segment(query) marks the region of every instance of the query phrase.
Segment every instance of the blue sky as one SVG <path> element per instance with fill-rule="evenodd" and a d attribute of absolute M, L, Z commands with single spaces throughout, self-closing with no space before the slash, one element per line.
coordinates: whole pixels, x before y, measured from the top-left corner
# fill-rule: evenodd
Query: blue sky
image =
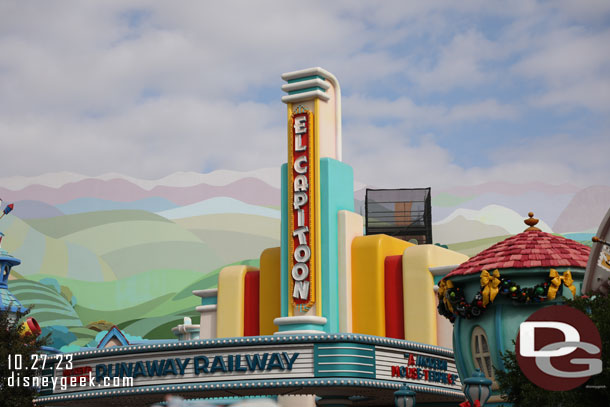
<path fill-rule="evenodd" d="M 281 73 L 313 66 L 321 66 L 337 75 L 343 89 L 344 160 L 354 166 L 357 180 L 377 186 L 425 186 L 442 187 L 502 181 L 524 183 L 533 181 L 578 185 L 609 184 L 610 120 L 610 2 L 603 0 L 538 2 L 534 1 L 348 1 L 320 2 L 234 1 L 210 2 L 97 1 L 24 2 L 11 0 L 0 3 L 0 139 L 3 147 L 2 176 L 35 175 L 63 170 L 95 176 L 109 171 L 152 180 L 177 171 L 247 170 L 279 166 L 285 159 L 285 107 L 281 102 Z"/>

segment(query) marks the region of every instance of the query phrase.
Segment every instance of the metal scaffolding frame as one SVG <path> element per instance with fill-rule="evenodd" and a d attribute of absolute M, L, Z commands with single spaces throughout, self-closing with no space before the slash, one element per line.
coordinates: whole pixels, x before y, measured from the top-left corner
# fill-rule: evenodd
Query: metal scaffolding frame
<path fill-rule="evenodd" d="M 386 234 L 407 241 L 414 239 L 420 244 L 432 244 L 431 188 L 393 189 L 367 189 L 365 201 L 365 223 L 367 235 Z"/>

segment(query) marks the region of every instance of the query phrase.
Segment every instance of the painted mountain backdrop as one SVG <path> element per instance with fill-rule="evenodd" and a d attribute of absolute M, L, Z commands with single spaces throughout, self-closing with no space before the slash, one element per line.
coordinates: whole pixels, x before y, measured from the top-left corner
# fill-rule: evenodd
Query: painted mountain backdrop
<path fill-rule="evenodd" d="M 132 336 L 153 339 L 172 337 L 171 329 L 187 315 L 198 321 L 194 308 L 198 303 L 191 290 L 215 287 L 217 274 L 224 265 L 239 263 L 256 264 L 262 249 L 279 245 L 280 221 L 280 176 L 278 169 L 263 169 L 249 172 L 217 171 L 208 174 L 177 173 L 158 180 L 142 180 L 117 174 L 89 177 L 71 173 L 56 173 L 33 177 L 0 178 L 0 197 L 16 204 L 13 213 L 0 221 L 0 230 L 6 234 L 2 247 L 23 261 L 13 272 L 9 288 L 26 306 L 34 306 L 32 314 L 48 332 L 52 332 L 55 346 L 84 346 L 109 324 L 115 324 Z M 610 186 L 594 186 L 582 189 L 571 185 L 515 184 L 499 183 L 432 191 L 434 241 L 471 256 L 507 236 L 524 230 L 523 220 L 529 211 L 534 211 L 542 229 L 586 242 L 596 230 L 610 203 Z M 356 183 L 355 210 L 364 215 L 365 186 Z"/>

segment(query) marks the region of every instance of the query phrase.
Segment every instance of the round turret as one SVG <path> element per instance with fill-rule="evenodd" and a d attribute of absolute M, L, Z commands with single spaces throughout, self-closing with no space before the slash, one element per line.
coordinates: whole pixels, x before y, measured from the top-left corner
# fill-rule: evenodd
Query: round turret
<path fill-rule="evenodd" d="M 523 222 L 529 227 L 523 232 L 499 242 L 463 263 L 439 281 L 439 313 L 454 322 L 453 342 L 456 361 L 460 377 L 470 377 L 476 369 L 480 369 L 490 379 L 494 379 L 493 368 L 504 369 L 500 354 L 514 349 L 513 341 L 516 337 L 520 324 L 539 308 L 559 303 L 562 297 L 572 298 L 580 293 L 585 270 L 589 256 L 590 248 L 575 241 L 541 231 L 535 225 L 539 222 L 530 211 L 529 218 Z"/>

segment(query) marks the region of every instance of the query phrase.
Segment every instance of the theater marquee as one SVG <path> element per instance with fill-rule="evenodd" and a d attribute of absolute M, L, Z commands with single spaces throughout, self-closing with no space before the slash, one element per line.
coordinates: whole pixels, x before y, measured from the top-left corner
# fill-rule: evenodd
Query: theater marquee
<path fill-rule="evenodd" d="M 54 394 L 97 389 L 103 386 L 104 378 L 129 377 L 133 378 L 133 387 L 186 382 L 194 383 L 210 381 L 268 379 L 286 377 L 308 377 L 313 375 L 313 366 L 311 362 L 313 346 L 267 346 L 256 349 L 238 348 L 174 351 L 148 352 L 139 354 L 113 355 L 95 358 L 74 359 L 73 368 L 69 371 L 54 369 L 54 376 L 59 379 L 67 374 L 78 373 L 79 375 L 91 373 L 95 385 L 80 386 L 75 388 L 57 389 Z"/>
<path fill-rule="evenodd" d="M 73 401 L 79 405 L 106 405 L 107 397 L 121 397 L 125 405 L 150 405 L 159 393 L 181 394 L 185 397 L 222 397 L 257 394 L 333 394 L 333 388 L 350 387 L 349 394 L 372 391 L 385 394 L 390 400 L 401 382 L 407 382 L 417 392 L 435 395 L 436 400 L 455 401 L 463 397 L 452 353 L 447 349 L 400 340 L 353 334 L 321 334 L 317 335 L 291 335 L 233 338 L 116 347 L 75 353 L 69 370 L 57 368 L 57 360 L 50 358 L 51 367 L 44 372 L 48 383 L 57 382 L 63 377 L 93 377 L 85 386 L 44 387 L 37 401 L 38 405 L 65 405 L 65 401 Z"/>

